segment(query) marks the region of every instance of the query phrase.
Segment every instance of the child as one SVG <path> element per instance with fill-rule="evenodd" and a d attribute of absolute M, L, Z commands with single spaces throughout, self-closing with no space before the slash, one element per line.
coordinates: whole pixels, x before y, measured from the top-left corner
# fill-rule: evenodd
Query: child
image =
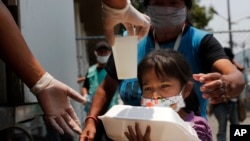
<path fill-rule="evenodd" d="M 198 99 L 192 88 L 193 87 L 192 78 L 192 73 L 189 65 L 183 55 L 176 51 L 168 49 L 160 49 L 154 51 L 149 54 L 142 60 L 138 66 L 138 78 L 143 94 L 141 101 L 141 106 L 151 106 L 172 107 L 179 115 L 184 121 L 190 122 L 194 123 L 193 127 L 197 133 L 200 140 L 205 141 L 212 141 L 212 136 L 211 129 L 206 120 L 199 116 L 199 104 Z M 144 136 L 140 130 L 137 122 L 135 125 L 135 134 L 131 126 L 128 126 L 128 131 L 130 132 L 125 132 L 126 137 L 131 141 L 139 140 L 144 141 L 150 141 L 150 127 L 148 126 L 146 130 Z"/>

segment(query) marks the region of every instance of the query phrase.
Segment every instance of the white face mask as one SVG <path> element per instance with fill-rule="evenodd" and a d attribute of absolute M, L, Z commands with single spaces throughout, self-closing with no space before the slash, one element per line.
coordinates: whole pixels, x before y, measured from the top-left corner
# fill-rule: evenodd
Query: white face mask
<path fill-rule="evenodd" d="M 151 19 L 151 21 L 154 27 L 157 28 L 161 29 L 170 28 L 177 26 L 181 24 L 186 20 L 187 14 L 186 7 L 182 8 L 183 9 L 173 7 L 161 6 L 148 6 L 147 10 L 148 12 L 148 14 Z"/>
<path fill-rule="evenodd" d="M 109 58 L 110 54 L 107 56 L 101 56 L 95 55 L 97 56 L 97 60 L 98 62 L 104 64 L 105 62 L 106 64 Z"/>
<path fill-rule="evenodd" d="M 181 108 L 185 107 L 185 103 L 182 95 L 182 90 L 180 93 L 175 96 L 170 97 L 166 98 L 153 99 L 149 98 L 145 98 L 142 96 L 141 102 L 141 106 L 150 107 L 170 107 L 176 111 L 177 113 Z"/>

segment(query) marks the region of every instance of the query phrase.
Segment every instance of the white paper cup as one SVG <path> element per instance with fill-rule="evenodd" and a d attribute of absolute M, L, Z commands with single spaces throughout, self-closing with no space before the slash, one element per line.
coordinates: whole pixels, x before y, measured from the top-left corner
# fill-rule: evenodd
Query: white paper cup
<path fill-rule="evenodd" d="M 125 79 L 136 78 L 137 76 L 137 45 L 138 41 L 137 36 L 127 36 L 123 37 L 116 37 L 115 39 L 115 43 L 112 49 L 113 54 L 116 68 L 118 79 Z"/>

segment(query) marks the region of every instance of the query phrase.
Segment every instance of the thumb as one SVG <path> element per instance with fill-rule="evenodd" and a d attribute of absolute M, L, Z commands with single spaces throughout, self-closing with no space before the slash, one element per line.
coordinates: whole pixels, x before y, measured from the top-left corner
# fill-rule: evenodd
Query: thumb
<path fill-rule="evenodd" d="M 113 40 L 115 40 L 114 33 L 114 29 L 112 28 L 108 28 L 110 29 L 105 29 L 105 34 L 107 41 L 112 48 L 113 46 L 115 41 Z"/>
<path fill-rule="evenodd" d="M 71 88 L 69 88 L 68 92 L 68 96 L 77 101 L 81 103 L 84 103 L 85 101 L 84 97 L 79 93 Z"/>

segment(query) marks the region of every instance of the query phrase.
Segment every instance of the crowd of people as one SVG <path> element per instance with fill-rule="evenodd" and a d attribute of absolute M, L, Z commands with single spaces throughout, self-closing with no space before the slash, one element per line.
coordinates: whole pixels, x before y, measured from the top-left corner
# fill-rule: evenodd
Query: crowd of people
<path fill-rule="evenodd" d="M 62 82 L 58 81 L 44 69 L 29 49 L 19 29 L 5 5 L 0 0 L 0 56 L 3 61 L 10 66 L 13 70 L 30 89 L 36 96 L 43 111 L 46 122 L 58 132 L 61 134 L 65 133 L 73 137 L 75 131 L 79 136 L 79 141 L 93 140 L 98 132 L 100 121 L 96 118 L 105 112 L 112 99 L 117 92 L 117 89 L 124 104 L 136 106 L 145 105 L 142 101 L 166 99 L 173 97 L 177 99 L 176 104 L 177 108 L 175 109 L 183 120 L 193 122 L 196 124 L 202 124 L 206 130 L 198 128 L 199 125 L 192 127 L 197 131 L 199 138 L 205 141 L 211 141 L 211 130 L 207 122 L 207 116 L 206 114 L 208 102 L 212 104 L 217 104 L 225 101 L 225 98 L 233 98 L 239 96 L 244 87 L 244 79 L 241 71 L 235 67 L 234 63 L 228 57 L 218 40 L 210 33 L 193 27 L 189 19 L 189 13 L 192 8 L 192 0 L 144 0 L 144 5 L 148 14 L 142 14 L 132 6 L 130 0 L 102 0 L 103 25 L 108 44 L 112 47 L 115 41 L 114 34 L 114 27 L 118 24 L 123 24 L 126 29 L 125 36 L 136 35 L 139 40 L 138 45 L 138 60 L 139 65 L 137 78 L 119 80 L 117 76 L 113 55 L 110 55 L 107 63 L 105 61 L 105 76 L 93 90 L 88 89 L 82 94 L 91 94 L 93 97 L 90 108 L 85 119 L 78 119 L 78 118 L 68 98 L 71 98 L 81 103 L 86 103 L 86 98 Z M 142 137 L 131 138 L 132 132 L 125 132 L 126 136 L 131 140 L 137 140 Z M 148 127 L 145 140 L 150 141 L 150 127 Z M 84 126 L 81 130 L 80 120 L 85 120 Z M 189 104 L 188 100 L 196 100 L 195 104 Z M 160 106 L 170 106 L 164 104 Z M 87 74 L 88 82 L 90 79 Z M 172 51 L 168 50 L 163 49 L 172 49 Z M 160 92 L 155 94 L 155 91 Z"/>

